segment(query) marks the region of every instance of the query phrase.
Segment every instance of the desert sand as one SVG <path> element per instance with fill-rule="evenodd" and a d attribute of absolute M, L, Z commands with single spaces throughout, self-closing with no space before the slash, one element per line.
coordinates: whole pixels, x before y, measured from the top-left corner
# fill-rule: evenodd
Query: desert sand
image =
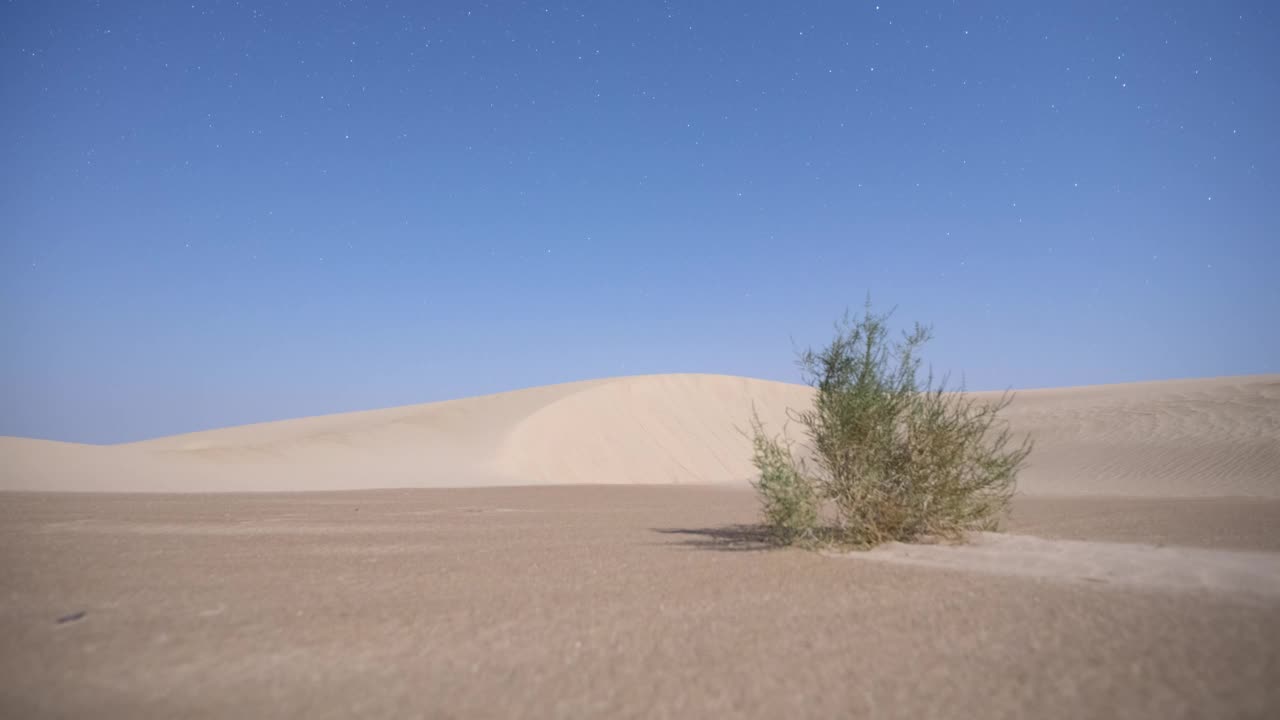
<path fill-rule="evenodd" d="M 753 406 L 774 429 L 811 396 L 804 386 L 711 375 L 664 375 L 588 381 L 454 401 L 230 428 L 107 447 L 8 438 L 0 446 L 0 717 L 420 716 L 425 717 L 1275 717 L 1280 704 L 1280 375 L 1021 391 L 1007 415 L 1015 431 L 1032 433 L 1037 443 L 1003 534 L 978 536 L 970 546 L 886 546 L 869 553 L 843 554 L 771 549 L 759 537 L 744 424 Z"/>
<path fill-rule="evenodd" d="M 752 474 L 749 445 L 741 433 L 754 406 L 770 429 L 783 431 L 788 409 L 808 406 L 809 387 L 737 377 L 692 374 L 641 376 L 577 382 L 452 401 L 242 426 L 106 447 L 0 437 L 0 490 L 119 492 L 195 492 L 294 491 L 569 484 L 747 484 Z M 1241 377 L 1020 391 L 1006 414 L 1015 432 L 1032 434 L 1037 449 L 1019 483 L 1022 493 L 1041 495 L 1103 494 L 1152 497 L 1275 496 L 1280 492 L 1280 376 Z M 1000 393 L 977 393 L 993 400 Z"/>

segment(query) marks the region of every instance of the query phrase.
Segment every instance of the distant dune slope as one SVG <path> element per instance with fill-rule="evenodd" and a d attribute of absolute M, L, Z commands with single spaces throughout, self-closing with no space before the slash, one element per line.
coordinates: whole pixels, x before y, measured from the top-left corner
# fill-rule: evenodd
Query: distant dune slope
<path fill-rule="evenodd" d="M 268 491 L 575 483 L 745 483 L 751 476 L 749 443 L 741 433 L 754 406 L 772 429 L 782 430 L 787 408 L 807 407 L 812 391 L 803 386 L 737 377 L 691 374 L 642 376 L 586 381 L 445 402 L 236 427 L 106 447 L 0 437 L 0 490 L 168 492 Z M 1038 444 L 1019 486 L 1027 494 L 1096 494 L 1187 497 L 1225 495 L 1280 496 L 1280 375 L 1272 375 L 1022 391 L 1007 414 L 1016 431 L 1032 433 Z"/>
<path fill-rule="evenodd" d="M 1015 429 L 1032 434 L 1037 444 L 1019 487 L 1025 492 L 1035 494 L 1117 494 L 1155 496 L 1197 496 L 1230 495 L 1280 496 L 1280 374 L 1020 391 L 1007 414 Z"/>

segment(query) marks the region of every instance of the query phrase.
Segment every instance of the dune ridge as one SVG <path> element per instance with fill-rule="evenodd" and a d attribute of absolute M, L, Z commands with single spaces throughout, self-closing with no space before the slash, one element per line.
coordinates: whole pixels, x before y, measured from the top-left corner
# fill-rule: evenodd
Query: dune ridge
<path fill-rule="evenodd" d="M 556 484 L 745 484 L 752 475 L 748 441 L 740 432 L 754 407 L 772 430 L 782 431 L 789 408 L 806 407 L 813 391 L 807 386 L 723 375 L 669 374 L 591 380 L 442 402 L 233 427 L 110 446 L 0 437 L 0 490 L 131 492 L 207 492 L 332 490 L 411 487 L 461 487 Z M 1037 442 L 1019 491 L 1031 495 L 1218 496 L 1280 497 L 1280 374 L 1020 391 L 1006 414 L 1015 432 L 1030 432 Z M 994 399 L 1000 393 L 976 393 Z"/>

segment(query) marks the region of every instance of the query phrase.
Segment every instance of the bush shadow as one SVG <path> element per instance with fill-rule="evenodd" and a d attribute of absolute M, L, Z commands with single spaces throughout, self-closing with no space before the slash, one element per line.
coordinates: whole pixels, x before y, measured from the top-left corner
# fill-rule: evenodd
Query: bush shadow
<path fill-rule="evenodd" d="M 718 527 L 696 528 L 652 528 L 653 532 L 665 535 L 684 536 L 673 544 L 691 548 L 727 552 L 759 552 L 783 549 L 772 541 L 772 537 L 765 526 L 757 524 L 738 524 Z"/>

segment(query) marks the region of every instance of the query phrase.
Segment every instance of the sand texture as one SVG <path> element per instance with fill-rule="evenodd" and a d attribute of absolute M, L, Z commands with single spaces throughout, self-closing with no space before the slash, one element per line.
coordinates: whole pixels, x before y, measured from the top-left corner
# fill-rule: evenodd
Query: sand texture
<path fill-rule="evenodd" d="M 1037 446 L 1002 535 L 978 535 L 969 546 L 888 546 L 857 554 L 772 548 L 759 530 L 746 441 L 738 432 L 753 405 L 775 428 L 810 396 L 805 387 L 722 376 L 674 375 L 591 381 L 441 403 L 238 427 L 106 447 L 0 438 L 0 555 L 0 717 L 195 718 L 306 717 L 1272 718 L 1280 711 L 1280 375 L 1022 391 L 1008 414 L 1016 430 L 1033 433 Z"/>
<path fill-rule="evenodd" d="M 408 487 L 459 487 L 555 484 L 745 484 L 752 475 L 749 445 L 741 432 L 754 406 L 769 427 L 782 430 L 789 408 L 807 407 L 811 391 L 804 386 L 716 375 L 654 375 L 579 382 L 445 402 L 236 427 L 105 447 L 0 437 L 0 490 L 183 492 L 342 490 Z M 1280 495 L 1280 376 L 1250 376 L 1042 390 L 1020 391 L 1007 413 L 1014 430 L 1031 434 L 1038 444 L 1019 486 L 1027 494 L 1095 494 L 1168 497 Z"/>
<path fill-rule="evenodd" d="M 0 635 L 0 716 L 125 718 L 360 717 L 1268 718 L 1280 707 L 1280 604 L 1273 595 L 1233 585 L 1206 587 L 1160 578 L 1108 577 L 1088 553 L 1092 576 L 1026 573 L 1028 558 L 1014 554 L 1007 568 L 923 565 L 763 548 L 754 529 L 755 499 L 733 488 L 581 486 L 279 494 L 157 495 L 16 494 L 5 497 L 0 516 Z M 1148 534 L 1247 566 L 1255 556 L 1280 551 L 1280 501 L 1236 498 L 1203 500 L 1022 498 L 1008 529 L 1018 538 L 1032 532 L 1066 542 L 1117 544 Z"/>

